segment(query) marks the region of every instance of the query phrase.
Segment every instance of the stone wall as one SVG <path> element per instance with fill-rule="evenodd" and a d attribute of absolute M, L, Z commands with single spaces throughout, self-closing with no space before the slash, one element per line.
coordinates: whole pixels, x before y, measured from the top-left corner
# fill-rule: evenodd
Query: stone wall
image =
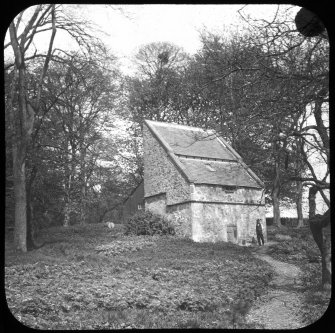
<path fill-rule="evenodd" d="M 166 201 L 168 205 L 179 203 L 190 200 L 190 187 L 187 181 L 174 164 L 164 148 L 160 144 L 144 123 L 143 133 L 144 141 L 143 140 L 144 162 L 144 180 L 145 178 L 144 189 L 145 197 L 149 197 L 161 193 L 166 193 Z"/>
<path fill-rule="evenodd" d="M 251 243 L 253 236 L 256 240 L 256 221 L 259 217 L 262 221 L 265 241 L 266 239 L 265 206 L 252 206 L 237 204 L 203 203 L 205 202 L 192 202 L 191 206 L 192 212 L 192 240 L 199 242 L 211 241 L 209 242 L 227 241 L 227 226 L 236 226 L 237 234 L 236 243 L 240 244 L 247 243 L 245 244 Z"/>
<path fill-rule="evenodd" d="M 199 202 L 192 202 L 192 218 L 193 232 L 192 237 L 194 241 L 227 241 L 229 232 L 236 227 L 237 236 L 235 241 L 240 244 L 251 242 L 253 237 L 256 238 L 255 224 L 258 218 L 262 220 L 265 240 L 266 238 L 266 229 L 265 214 L 264 197 L 262 194 L 262 189 L 244 188 L 235 188 L 223 186 L 197 185 L 193 187 L 191 196 L 193 201 L 194 200 Z"/>
<path fill-rule="evenodd" d="M 162 193 L 145 199 L 145 210 L 149 210 L 155 214 L 164 215 L 166 214 L 166 193 Z"/>
<path fill-rule="evenodd" d="M 176 235 L 183 237 L 192 238 L 192 231 L 191 208 L 191 203 L 185 203 L 183 204 L 179 204 L 171 206 L 168 206 L 167 209 L 168 218 L 171 222 L 176 232 Z"/>
<path fill-rule="evenodd" d="M 225 186 L 211 185 L 195 185 L 192 194 L 192 200 L 201 201 L 206 201 L 229 202 L 249 204 L 265 204 L 265 198 L 262 194 L 262 189 L 246 188 L 237 188 Z"/>

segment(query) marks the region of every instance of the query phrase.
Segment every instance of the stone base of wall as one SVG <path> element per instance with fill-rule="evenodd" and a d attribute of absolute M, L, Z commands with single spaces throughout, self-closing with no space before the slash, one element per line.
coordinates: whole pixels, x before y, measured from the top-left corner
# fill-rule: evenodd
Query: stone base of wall
<path fill-rule="evenodd" d="M 190 211 L 191 203 L 185 203 L 177 204 L 169 206 L 166 205 L 166 194 L 165 193 L 154 196 L 145 199 L 145 209 L 151 211 L 151 212 L 165 217 L 169 219 L 175 230 L 177 236 L 181 237 L 192 238 L 192 233 L 191 210 Z"/>
<path fill-rule="evenodd" d="M 205 203 L 196 203 L 191 203 L 192 217 L 192 239 L 197 242 L 209 242 L 228 241 L 243 245 L 248 245 L 252 243 L 253 238 L 256 239 L 256 221 L 259 217 L 262 221 L 265 241 L 266 239 L 265 206 L 253 206 L 233 204 Z"/>
<path fill-rule="evenodd" d="M 191 238 L 197 242 L 220 242 L 218 241 L 231 242 L 246 246 L 257 240 L 256 233 L 256 220 L 261 218 L 263 229 L 264 238 L 267 242 L 267 237 L 265 215 L 265 206 L 233 204 L 209 203 L 198 202 L 184 203 L 166 206 L 166 194 L 160 194 L 153 197 L 147 198 L 145 204 L 145 209 L 157 214 L 167 217 L 174 227 L 177 236 Z"/>
<path fill-rule="evenodd" d="M 149 210 L 153 213 L 160 215 L 165 215 L 166 213 L 166 193 L 161 193 L 154 196 L 149 197 L 145 198 L 145 210 Z"/>
<path fill-rule="evenodd" d="M 171 223 L 173 225 L 177 236 L 191 238 L 192 236 L 192 232 L 191 209 L 191 204 L 189 203 L 182 203 L 184 204 L 180 204 L 167 207 L 167 216 Z"/>

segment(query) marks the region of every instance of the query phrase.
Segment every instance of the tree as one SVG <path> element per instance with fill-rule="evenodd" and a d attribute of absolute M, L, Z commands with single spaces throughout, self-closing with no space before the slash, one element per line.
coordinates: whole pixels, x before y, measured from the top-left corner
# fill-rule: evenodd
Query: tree
<path fill-rule="evenodd" d="M 143 119 L 153 119 L 159 121 L 177 121 L 182 112 L 181 95 L 180 88 L 181 90 L 183 72 L 187 62 L 188 56 L 181 48 L 169 43 L 152 43 L 141 47 L 136 57 L 136 62 L 138 69 L 137 77 L 127 79 L 129 96 L 128 108 L 130 112 L 132 120 L 142 125 Z"/>
<path fill-rule="evenodd" d="M 146 78 L 157 79 L 163 79 L 165 73 L 170 70 L 178 72 L 182 72 L 187 62 L 188 58 L 187 54 L 179 47 L 173 44 L 165 42 L 155 42 L 148 44 L 141 47 L 135 57 L 135 61 L 138 67 L 138 75 Z"/>
<path fill-rule="evenodd" d="M 71 212 L 76 214 L 80 223 L 84 224 L 86 219 L 91 178 L 96 169 L 97 161 L 102 154 L 100 144 L 103 139 L 101 133 L 106 130 L 106 123 L 111 122 L 114 114 L 114 104 L 117 92 L 116 82 L 117 72 L 112 70 L 106 71 L 108 67 L 113 68 L 106 63 L 103 70 L 97 62 L 73 54 L 61 63 L 54 63 L 49 70 L 48 81 L 45 86 L 44 99 L 46 103 L 53 103 L 52 112 L 46 115 L 43 123 L 40 127 L 40 133 L 37 144 L 41 153 L 48 151 L 47 159 L 53 159 L 53 169 L 59 170 L 63 186 L 63 202 L 60 206 L 64 213 L 64 227 L 69 225 Z"/>
<path fill-rule="evenodd" d="M 319 248 L 322 260 L 322 283 L 324 287 L 330 288 L 332 271 L 331 266 L 331 255 L 330 228 L 330 213 L 329 209 L 322 215 L 315 216 L 315 198 L 317 191 L 323 188 L 328 188 L 327 183 L 321 187 L 319 182 L 318 186 L 314 184 L 310 187 L 309 195 L 310 217 L 310 227 L 313 237 Z M 323 144 L 317 146 L 320 153 L 325 155 L 327 164 L 327 170 L 322 182 L 325 182 L 329 174 L 329 164 L 330 160 L 329 151 L 329 135 L 322 116 L 322 105 L 328 102 L 326 89 L 320 90 L 314 105 L 314 114 L 316 125 L 316 131 Z M 295 18 L 296 26 L 300 33 L 307 37 L 311 37 L 320 36 L 327 40 L 329 39 L 325 31 L 325 27 L 319 18 L 314 14 L 304 8 L 302 8 L 297 14 Z M 317 183 L 316 174 L 311 163 L 307 163 L 312 174 L 314 182 Z M 329 207 L 330 203 L 327 197 L 323 194 L 322 196 Z M 309 161 L 303 148 L 301 150 L 304 156 L 305 161 Z M 318 143 L 318 139 L 314 135 L 315 143 Z"/>
<path fill-rule="evenodd" d="M 15 23 L 14 21 L 9 25 L 10 42 L 14 53 L 15 63 L 14 75 L 11 87 L 7 106 L 9 111 L 10 128 L 13 135 L 12 145 L 15 203 L 15 224 L 14 241 L 16 249 L 27 252 L 27 220 L 26 209 L 27 205 L 26 198 L 26 186 L 25 163 L 28 143 L 32 132 L 35 112 L 34 109 L 39 107 L 42 85 L 44 79 L 48 68 L 56 30 L 55 25 L 55 5 L 50 5 L 46 7 L 37 6 L 35 10 L 22 33 L 18 35 L 18 28 L 21 22 L 23 13 L 20 14 Z M 43 70 L 40 77 L 40 82 L 36 98 L 33 104 L 29 101 L 27 94 L 26 69 L 26 52 L 33 39 L 37 29 L 41 23 L 48 19 L 50 20 L 52 32 L 49 45 L 49 49 L 45 59 Z M 17 99 L 17 104 L 15 105 L 14 99 Z"/>
<path fill-rule="evenodd" d="M 235 35 L 230 39 L 209 33 L 201 35 L 203 46 L 191 63 L 186 74 L 189 83 L 187 93 L 192 106 L 190 110 L 193 124 L 213 128 L 232 144 L 250 167 L 254 169 L 265 180 L 266 188 L 274 207 L 275 222 L 280 225 L 279 201 L 282 195 L 293 197 L 292 184 L 288 181 L 289 171 L 293 161 L 287 157 L 291 143 L 283 139 L 285 131 L 292 127 L 295 119 L 292 115 L 292 109 L 298 110 L 300 106 L 294 102 L 296 90 L 288 81 L 272 74 L 277 71 L 283 71 L 267 57 L 263 48 L 249 41 L 254 37 L 249 35 Z M 282 104 L 276 104 L 280 100 Z"/>
<path fill-rule="evenodd" d="M 30 247 L 31 234 L 27 230 L 27 204 L 26 170 L 27 149 L 31 140 L 31 136 L 34 126 L 35 116 L 40 112 L 41 104 L 41 96 L 50 63 L 54 58 L 58 58 L 62 51 L 55 52 L 54 43 L 57 31 L 62 31 L 70 34 L 82 48 L 91 51 L 99 48 L 99 44 L 89 33 L 89 27 L 85 22 L 66 15 L 61 5 L 38 5 L 21 12 L 10 24 L 8 31 L 10 40 L 5 42 L 5 52 L 12 50 L 13 58 L 9 53 L 9 59 L 4 67 L 8 71 L 12 71 L 10 88 L 6 96 L 6 107 L 10 124 L 9 129 L 12 135 L 13 174 L 15 206 L 15 223 L 14 238 L 15 248 L 24 252 Z M 37 88 L 33 96 L 29 94 L 29 85 L 27 77 L 30 65 L 37 59 L 43 59 L 43 65 L 42 70 L 39 74 Z M 33 49 L 37 36 L 46 32 L 50 32 L 47 50 L 41 53 Z"/>
<path fill-rule="evenodd" d="M 289 63 L 294 55 L 296 61 L 287 66 L 287 72 L 274 72 L 275 75 L 284 75 L 291 80 L 292 84 L 298 86 L 299 90 L 296 99 L 300 103 L 301 107 L 295 127 L 290 127 L 286 137 L 300 138 L 300 143 L 296 147 L 303 162 L 307 167 L 307 175 L 291 176 L 292 180 L 303 182 L 303 186 L 309 186 L 310 222 L 311 231 L 321 253 L 322 261 L 322 281 L 324 286 L 331 284 L 330 243 L 330 233 L 326 231 L 330 224 L 329 210 L 321 217 L 315 218 L 315 196 L 318 191 L 329 208 L 330 202 L 324 190 L 329 188 L 329 165 L 330 160 L 329 149 L 328 106 L 329 100 L 329 44 L 327 35 L 322 23 L 311 13 L 303 9 L 296 13 L 297 7 L 288 7 L 281 11 L 278 5 L 278 9 L 271 21 L 259 21 L 244 17 L 262 37 L 253 40 L 257 43 L 268 47 L 268 57 L 272 57 L 277 64 Z M 311 156 L 317 152 L 326 169 L 323 175 L 317 172 L 311 160 Z M 295 23 L 298 29 L 303 35 L 297 33 Z M 307 123 L 308 119 L 312 119 L 314 123 Z M 292 17 L 296 14 L 295 22 Z"/>
<path fill-rule="evenodd" d="M 322 215 L 317 214 L 314 217 L 310 219 L 310 228 L 314 239 L 319 249 L 321 254 L 322 272 L 322 284 L 324 288 L 331 288 L 332 277 L 331 260 L 331 247 L 330 224 L 330 211 L 329 209 Z"/>

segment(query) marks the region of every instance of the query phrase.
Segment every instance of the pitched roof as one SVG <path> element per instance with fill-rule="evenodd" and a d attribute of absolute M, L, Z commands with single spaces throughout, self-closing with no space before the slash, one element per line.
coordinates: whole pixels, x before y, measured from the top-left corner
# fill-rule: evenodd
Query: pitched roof
<path fill-rule="evenodd" d="M 254 187 L 261 188 L 265 186 L 260 179 L 244 164 L 241 158 L 235 150 L 222 138 L 217 135 L 215 131 L 182 125 L 145 120 L 145 123 L 164 148 L 167 150 L 170 157 L 175 164 L 189 181 L 196 184 L 206 184 L 235 186 Z"/>
<path fill-rule="evenodd" d="M 217 185 L 238 186 L 255 187 L 259 187 L 259 184 L 250 175 L 240 163 L 233 161 L 234 162 L 222 161 L 210 161 L 185 158 L 180 157 L 180 161 L 185 167 L 186 172 L 190 177 L 197 184 L 210 184 Z"/>
<path fill-rule="evenodd" d="M 211 158 L 217 158 L 231 160 L 236 160 L 236 157 L 220 143 L 215 132 L 211 131 L 205 131 L 199 128 L 195 128 L 186 126 L 156 122 L 153 125 L 157 130 L 160 136 L 162 136 L 171 148 L 175 154 L 198 157 Z"/>

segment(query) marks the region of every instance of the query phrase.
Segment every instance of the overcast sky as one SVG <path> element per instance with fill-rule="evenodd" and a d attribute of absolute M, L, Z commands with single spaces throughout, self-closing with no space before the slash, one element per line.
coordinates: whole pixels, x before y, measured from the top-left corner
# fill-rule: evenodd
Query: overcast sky
<path fill-rule="evenodd" d="M 277 5 L 250 5 L 246 6 L 242 5 L 129 5 L 117 6 L 122 8 L 124 12 L 109 8 L 100 4 L 99 6 L 84 6 L 84 13 L 100 26 L 102 31 L 106 33 L 104 40 L 111 49 L 113 53 L 121 59 L 125 72 L 130 65 L 130 59 L 136 53 L 140 46 L 151 42 L 164 41 L 170 42 L 184 48 L 187 53 L 194 54 L 200 47 L 199 32 L 204 29 L 212 32 L 229 33 L 229 29 L 234 30 L 242 30 L 245 23 L 237 11 L 243 8 L 243 13 L 247 13 L 251 14 L 255 17 L 271 20 L 276 12 Z"/>
<path fill-rule="evenodd" d="M 96 24 L 101 31 L 98 35 L 119 59 L 122 71 L 128 74 L 134 72 L 131 60 L 141 46 L 150 43 L 159 41 L 173 43 L 193 55 L 201 46 L 199 35 L 204 30 L 221 34 L 227 34 L 231 31 L 242 30 L 247 23 L 243 21 L 238 10 L 242 10 L 243 15 L 250 14 L 255 18 L 261 18 L 271 21 L 276 12 L 278 5 L 224 5 L 217 5 L 120 5 L 116 6 L 104 5 L 84 5 L 64 6 L 72 9 L 76 15 L 82 15 Z M 74 46 L 73 42 L 60 31 L 56 35 L 55 45 L 62 47 L 69 48 Z M 34 42 L 37 49 L 47 47 L 50 36 L 49 32 L 38 36 Z M 300 7 L 296 7 L 297 12 Z M 280 5 L 287 8 L 288 6 Z"/>

